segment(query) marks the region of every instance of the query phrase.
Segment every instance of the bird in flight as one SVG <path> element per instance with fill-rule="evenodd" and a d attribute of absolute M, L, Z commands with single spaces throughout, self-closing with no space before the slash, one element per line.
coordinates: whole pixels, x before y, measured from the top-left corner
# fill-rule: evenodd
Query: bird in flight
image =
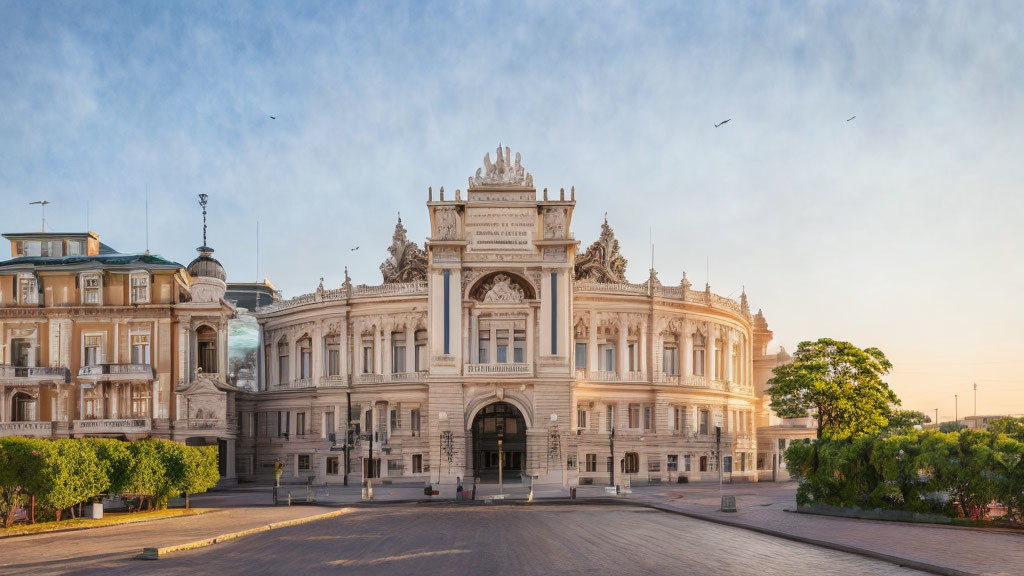
<path fill-rule="evenodd" d="M 276 116 L 269 116 L 270 119 L 275 120 L 276 120 Z"/>
<path fill-rule="evenodd" d="M 357 246 L 353 248 L 352 247 L 350 251 L 355 251 L 359 249 L 361 247 Z"/>
<path fill-rule="evenodd" d="M 856 118 L 856 116 L 854 116 L 850 117 L 850 118 L 846 120 L 848 122 Z"/>
<path fill-rule="evenodd" d="M 727 123 L 732 119 L 730 118 L 731 119 L 727 119 L 719 123 L 714 125 L 716 128 Z"/>

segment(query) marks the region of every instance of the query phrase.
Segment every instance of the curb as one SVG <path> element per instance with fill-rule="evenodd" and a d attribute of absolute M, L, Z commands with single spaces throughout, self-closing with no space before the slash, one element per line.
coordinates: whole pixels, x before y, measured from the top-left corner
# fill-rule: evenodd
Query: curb
<path fill-rule="evenodd" d="M 4 535 L 0 535 L 0 542 L 10 539 L 33 536 L 54 534 L 90 530 L 151 522 L 209 514 L 214 514 L 222 511 L 222 509 L 208 508 L 205 511 L 164 517 L 154 518 L 135 519 L 123 522 L 98 526 L 90 526 L 90 525 L 60 528 L 35 532 L 17 533 Z"/>
<path fill-rule="evenodd" d="M 273 523 L 249 529 L 220 535 L 208 538 L 181 544 L 155 548 L 144 548 L 141 554 L 135 558 L 145 560 L 156 560 L 165 555 L 174 552 L 199 548 L 242 537 L 249 535 L 284 527 L 292 526 L 339 516 L 352 512 L 353 508 L 343 508 L 334 511 L 312 516 Z"/>
<path fill-rule="evenodd" d="M 877 552 L 872 550 L 839 544 L 834 542 L 810 538 L 768 528 L 746 524 L 706 515 L 676 509 L 663 505 L 639 501 L 634 501 L 636 504 L 665 512 L 673 513 L 695 519 L 747 530 L 789 540 L 879 560 L 900 566 L 946 576 L 980 576 L 979 574 Z"/>

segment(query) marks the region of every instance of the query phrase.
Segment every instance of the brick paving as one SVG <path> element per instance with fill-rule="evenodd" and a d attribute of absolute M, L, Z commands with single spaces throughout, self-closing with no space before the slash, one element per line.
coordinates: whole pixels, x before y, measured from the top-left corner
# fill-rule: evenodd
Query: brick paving
<path fill-rule="evenodd" d="M 1011 533 L 949 526 L 840 518 L 791 512 L 785 510 L 795 508 L 795 482 L 749 484 L 724 486 L 722 494 L 736 496 L 737 513 L 719 512 L 720 500 L 717 485 L 704 485 L 636 488 L 627 499 L 649 503 L 701 517 L 784 533 L 790 535 L 934 565 L 952 574 L 959 573 L 985 575 L 1024 575 L 1024 532 Z"/>

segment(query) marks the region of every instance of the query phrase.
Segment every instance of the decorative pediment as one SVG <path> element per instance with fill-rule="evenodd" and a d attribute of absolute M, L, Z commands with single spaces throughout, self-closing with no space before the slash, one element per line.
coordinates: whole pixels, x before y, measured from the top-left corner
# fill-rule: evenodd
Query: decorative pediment
<path fill-rule="evenodd" d="M 506 274 L 497 274 L 492 277 L 481 284 L 476 291 L 478 301 L 486 303 L 521 303 L 525 298 L 525 293 L 522 287 Z"/>
<path fill-rule="evenodd" d="M 628 261 L 619 253 L 619 244 L 612 229 L 608 224 L 606 215 L 599 239 L 595 242 L 581 255 L 577 254 L 575 266 L 575 277 L 579 280 L 586 280 L 604 283 L 613 283 L 626 282 L 625 274 Z"/>
<path fill-rule="evenodd" d="M 485 154 L 482 168 L 478 168 L 474 176 L 469 177 L 469 188 L 490 185 L 507 185 L 533 188 L 533 176 L 525 170 L 521 163 L 521 157 L 519 153 L 515 154 L 514 163 L 511 158 L 511 152 L 509 147 L 505 147 L 503 155 L 500 144 L 496 150 L 497 161 L 492 164 L 489 153 Z"/>
<path fill-rule="evenodd" d="M 384 283 L 403 283 L 426 280 L 426 272 L 427 262 L 426 253 L 414 242 L 410 242 L 407 238 L 407 232 L 399 216 L 394 232 L 392 245 L 387 249 L 391 255 L 380 267 Z"/>

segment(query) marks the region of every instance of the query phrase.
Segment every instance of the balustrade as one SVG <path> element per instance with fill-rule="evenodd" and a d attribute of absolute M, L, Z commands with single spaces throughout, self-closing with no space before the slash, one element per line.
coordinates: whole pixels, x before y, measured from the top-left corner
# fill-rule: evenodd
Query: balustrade
<path fill-rule="evenodd" d="M 472 374 L 528 374 L 532 373 L 532 366 L 527 363 L 489 363 L 487 364 L 465 364 L 465 372 L 467 375 Z"/>

